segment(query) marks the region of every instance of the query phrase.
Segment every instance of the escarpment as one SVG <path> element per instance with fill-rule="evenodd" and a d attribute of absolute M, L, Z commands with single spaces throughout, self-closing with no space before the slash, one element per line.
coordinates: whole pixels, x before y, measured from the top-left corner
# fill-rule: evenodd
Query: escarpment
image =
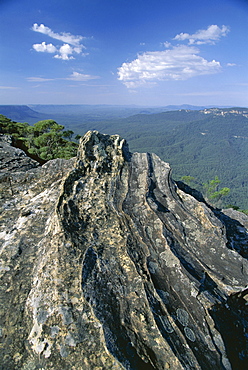
<path fill-rule="evenodd" d="M 117 135 L 109 136 L 94 131 L 88 133 L 81 139 L 77 158 L 66 160 L 57 159 L 40 166 L 28 160 L 28 166 L 8 170 L 8 166 L 2 166 L 0 174 L 1 202 L 1 290 L 0 311 L 1 369 L 56 369 L 92 370 L 97 369 L 159 370 L 170 369 L 245 369 L 248 361 L 247 347 L 248 307 L 247 216 L 234 219 L 236 214 L 212 210 L 205 202 L 193 197 L 188 190 L 176 184 L 171 178 L 171 167 L 153 154 L 129 153 L 127 143 Z M 2 144 L 2 151 L 6 154 L 6 148 Z"/>

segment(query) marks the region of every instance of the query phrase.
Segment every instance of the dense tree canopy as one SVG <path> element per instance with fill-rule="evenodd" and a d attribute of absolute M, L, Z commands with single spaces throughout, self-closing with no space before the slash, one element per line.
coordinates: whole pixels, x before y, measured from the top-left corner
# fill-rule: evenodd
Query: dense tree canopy
<path fill-rule="evenodd" d="M 14 139 L 15 143 L 21 142 L 29 154 L 35 155 L 44 160 L 48 160 L 56 158 L 64 158 L 68 159 L 76 155 L 78 145 L 74 142 L 70 141 L 74 133 L 72 130 L 64 131 L 64 126 L 58 124 L 53 120 L 45 120 L 37 122 L 32 126 L 27 123 L 21 123 L 15 122 L 0 114 L 0 132 L 12 135 Z"/>

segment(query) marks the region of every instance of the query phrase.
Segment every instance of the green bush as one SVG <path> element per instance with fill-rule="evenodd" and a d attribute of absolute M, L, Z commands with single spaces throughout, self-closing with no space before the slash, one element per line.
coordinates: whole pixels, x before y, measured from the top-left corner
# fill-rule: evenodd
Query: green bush
<path fill-rule="evenodd" d="M 58 124 L 53 120 L 46 120 L 40 121 L 31 126 L 27 123 L 21 123 L 15 122 L 0 114 L 0 132 L 12 135 L 16 143 L 20 142 L 28 154 L 35 155 L 44 160 L 49 160 L 57 158 L 63 158 L 68 159 L 76 155 L 78 146 L 78 144 L 71 141 L 74 132 L 70 130 L 64 131 L 64 126 Z M 69 137 L 69 141 L 65 139 Z"/>
<path fill-rule="evenodd" d="M 219 189 L 219 186 L 221 182 L 217 176 L 216 175 L 214 179 L 202 184 L 198 183 L 196 179 L 193 177 L 189 175 L 181 177 L 181 180 L 188 185 L 192 187 L 193 186 L 194 187 L 201 192 L 202 192 L 207 201 L 214 206 L 223 206 L 223 197 L 227 196 L 230 192 L 230 188 L 226 187 Z"/>

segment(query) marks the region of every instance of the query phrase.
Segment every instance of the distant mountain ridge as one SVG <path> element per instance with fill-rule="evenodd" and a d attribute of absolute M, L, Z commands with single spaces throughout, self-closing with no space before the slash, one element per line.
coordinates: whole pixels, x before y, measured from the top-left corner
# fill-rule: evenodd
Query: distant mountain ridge
<path fill-rule="evenodd" d="M 212 107 L 204 106 L 197 106 L 184 104 L 182 105 L 172 105 L 157 107 L 147 107 L 126 105 L 122 106 L 113 105 L 72 105 L 74 104 L 66 105 L 53 105 L 31 104 L 29 105 L 0 105 L 0 113 L 13 120 L 18 120 L 21 122 L 27 122 L 32 124 L 39 120 L 50 118 L 54 119 L 63 118 L 60 116 L 82 115 L 84 119 L 95 119 L 102 120 L 106 119 L 125 118 L 138 114 L 153 114 L 178 110 L 196 110 L 213 109 Z"/>
<path fill-rule="evenodd" d="M 0 105 L 0 114 L 4 115 L 12 120 L 24 122 L 25 121 L 36 119 L 36 120 L 40 118 L 40 113 L 37 112 L 30 108 L 29 106 L 25 105 Z"/>

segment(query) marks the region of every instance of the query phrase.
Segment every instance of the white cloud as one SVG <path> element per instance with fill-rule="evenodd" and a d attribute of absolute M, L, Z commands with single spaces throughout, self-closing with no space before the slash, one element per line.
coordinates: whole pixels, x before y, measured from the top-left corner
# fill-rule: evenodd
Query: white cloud
<path fill-rule="evenodd" d="M 81 52 L 86 47 L 80 42 L 85 38 L 82 36 L 75 36 L 69 33 L 56 33 L 52 31 L 49 27 L 47 27 L 43 24 L 37 25 L 39 24 L 35 23 L 32 28 L 33 31 L 41 33 L 47 35 L 52 38 L 61 41 L 65 43 L 61 46 L 55 46 L 52 44 L 46 44 L 46 42 L 42 42 L 41 44 L 34 44 L 32 48 L 38 52 L 56 53 L 57 54 L 53 57 L 57 59 L 68 60 L 75 59 L 73 55 L 77 54 L 88 55 Z"/>
<path fill-rule="evenodd" d="M 80 54 L 82 50 L 82 48 L 80 45 L 76 47 L 74 47 L 68 44 L 65 44 L 58 48 L 56 47 L 52 44 L 47 44 L 44 42 L 40 43 L 42 44 L 34 44 L 32 48 L 38 52 L 57 53 L 54 57 L 55 58 L 65 60 L 76 59 L 71 55 L 74 54 Z M 85 55 L 87 54 L 82 54 Z"/>
<path fill-rule="evenodd" d="M 195 33 L 191 35 L 187 33 L 181 33 L 175 36 L 174 40 L 182 41 L 189 40 L 189 45 L 195 44 L 199 44 L 197 45 L 204 44 L 215 44 L 215 42 L 219 40 L 221 37 L 226 36 L 229 31 L 229 28 L 223 24 L 222 28 L 221 28 L 216 25 L 211 25 L 205 30 L 200 30 Z"/>
<path fill-rule="evenodd" d="M 43 42 L 40 44 L 34 44 L 33 47 L 37 52 L 43 52 L 54 53 L 58 50 L 57 49 L 54 45 L 50 43 L 51 44 L 45 44 L 47 43 Z"/>
<path fill-rule="evenodd" d="M 33 31 L 48 35 L 49 36 L 54 39 L 56 39 L 68 44 L 76 46 L 80 44 L 84 37 L 82 36 L 75 36 L 69 33 L 64 33 L 66 32 L 60 33 L 56 33 L 54 32 L 48 27 L 43 24 L 37 25 L 39 24 L 35 23 L 32 28 Z"/>
<path fill-rule="evenodd" d="M 77 72 L 74 71 L 67 80 L 80 81 L 87 81 L 93 79 L 97 79 L 100 77 L 98 76 L 84 74 Z"/>
<path fill-rule="evenodd" d="M 6 86 L 0 86 L 0 89 L 6 90 L 4 89 L 9 90 L 10 88 L 10 90 L 14 89 L 18 89 L 18 87 Z"/>
<path fill-rule="evenodd" d="M 159 80 L 185 80 L 195 76 L 210 74 L 216 73 L 220 71 L 221 67 L 220 63 L 214 60 L 209 61 L 196 54 L 199 54 L 199 49 L 194 46 L 181 45 L 162 51 L 148 52 L 138 55 L 138 58 L 129 63 L 123 63 L 121 67 L 118 70 L 118 79 L 124 83 L 129 88 L 134 88 L 149 82 L 149 83 L 153 83 Z"/>
<path fill-rule="evenodd" d="M 26 79 L 30 82 L 41 82 L 52 81 L 55 79 L 51 79 L 39 77 L 29 77 Z"/>
<path fill-rule="evenodd" d="M 237 65 L 234 63 L 228 63 L 226 64 L 228 67 L 232 67 Z"/>
<path fill-rule="evenodd" d="M 84 74 L 74 71 L 69 77 L 63 78 L 52 78 L 34 77 L 29 77 L 26 79 L 30 82 L 42 82 L 60 80 L 64 80 L 81 81 L 85 81 L 101 78 L 98 76 Z"/>
<path fill-rule="evenodd" d="M 82 52 L 83 46 L 81 45 L 78 46 L 73 48 L 74 52 L 78 54 L 80 54 Z"/>
<path fill-rule="evenodd" d="M 53 57 L 58 59 L 67 60 L 74 59 L 74 57 L 69 55 L 73 54 L 74 50 L 69 44 L 65 44 L 59 48 L 59 54 L 57 54 Z"/>

